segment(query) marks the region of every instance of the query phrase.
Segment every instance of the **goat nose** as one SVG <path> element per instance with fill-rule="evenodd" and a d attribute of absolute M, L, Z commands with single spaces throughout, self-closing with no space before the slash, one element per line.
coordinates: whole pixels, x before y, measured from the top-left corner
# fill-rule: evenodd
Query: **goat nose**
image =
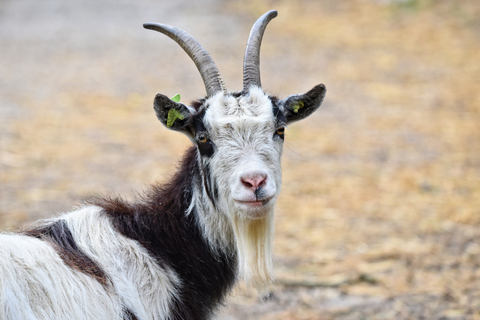
<path fill-rule="evenodd" d="M 262 174 L 258 174 L 260 175 L 247 176 L 241 177 L 241 181 L 243 185 L 249 189 L 252 189 L 254 192 L 260 186 L 261 186 L 266 183 L 267 176 Z"/>

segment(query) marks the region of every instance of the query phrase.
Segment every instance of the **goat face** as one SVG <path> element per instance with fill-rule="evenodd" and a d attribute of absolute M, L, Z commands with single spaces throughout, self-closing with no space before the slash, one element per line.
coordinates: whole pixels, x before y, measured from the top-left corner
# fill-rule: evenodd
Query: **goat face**
<path fill-rule="evenodd" d="M 240 93 L 226 94 L 220 92 L 202 101 L 196 107 L 188 107 L 161 94 L 157 94 L 154 105 L 158 119 L 170 129 L 181 131 L 187 135 L 197 147 L 205 199 L 220 211 L 225 213 L 234 212 L 245 219 L 256 219 L 265 217 L 273 209 L 281 184 L 281 157 L 285 135 L 285 125 L 301 119 L 311 114 L 321 105 L 325 94 L 325 86 L 318 85 L 305 94 L 291 96 L 283 100 L 279 100 L 264 93 L 262 89 L 254 86 Z M 177 116 L 172 124 L 172 114 Z"/>
<path fill-rule="evenodd" d="M 218 199 L 214 199 L 222 208 L 224 212 L 236 212 L 244 218 L 262 218 L 269 212 L 273 206 L 281 184 L 281 177 L 280 162 L 283 144 L 283 133 L 280 137 L 277 131 L 285 126 L 285 121 L 277 119 L 274 113 L 272 100 L 260 89 L 255 87 L 244 94 L 237 96 L 219 94 L 206 101 L 206 111 L 202 122 L 204 130 L 196 132 L 195 138 L 201 158 L 202 168 L 210 168 L 211 176 L 205 175 L 205 179 L 210 179 L 210 185 L 218 189 Z"/>

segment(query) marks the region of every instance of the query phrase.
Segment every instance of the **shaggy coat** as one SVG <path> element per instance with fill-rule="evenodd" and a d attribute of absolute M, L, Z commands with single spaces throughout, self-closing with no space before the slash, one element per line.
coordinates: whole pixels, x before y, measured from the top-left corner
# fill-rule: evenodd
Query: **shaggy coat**
<path fill-rule="evenodd" d="M 31 228 L 15 234 L 0 234 L 0 320 L 31 320 L 70 319 L 87 320 L 210 319 L 238 278 L 263 293 L 270 288 L 272 281 L 272 255 L 274 207 L 281 186 L 281 159 L 286 125 L 309 116 L 322 104 L 326 87 L 318 85 L 304 94 L 293 95 L 283 100 L 267 95 L 255 82 L 256 74 L 252 83 L 238 93 L 224 92 L 221 80 L 207 87 L 208 96 L 189 107 L 158 93 L 153 106 L 158 119 L 169 129 L 182 132 L 190 138 L 193 144 L 186 152 L 175 174 L 164 185 L 154 185 L 142 196 L 131 202 L 115 197 L 96 197 L 87 201 L 75 211 L 39 223 Z M 188 34 L 168 26 L 157 26 L 178 34 L 192 42 Z M 271 11 L 265 16 L 270 20 L 277 12 Z M 203 72 L 212 72 L 212 64 Z M 205 79 L 217 77 L 215 72 Z M 263 15 L 260 24 L 267 20 Z"/>

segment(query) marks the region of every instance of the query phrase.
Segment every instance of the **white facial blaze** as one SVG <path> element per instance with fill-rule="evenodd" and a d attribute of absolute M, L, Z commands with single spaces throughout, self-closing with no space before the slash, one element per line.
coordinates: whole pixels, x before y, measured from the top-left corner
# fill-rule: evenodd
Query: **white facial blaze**
<path fill-rule="evenodd" d="M 210 173 L 218 188 L 218 198 L 215 203 L 217 210 L 222 217 L 218 217 L 218 228 L 225 223 L 220 223 L 226 217 L 232 229 L 234 238 L 224 241 L 236 245 L 239 275 L 247 284 L 255 287 L 262 291 L 266 290 L 271 284 L 273 264 L 272 259 L 272 248 L 274 225 L 274 206 L 281 186 L 281 157 L 283 141 L 279 136 L 275 136 L 277 125 L 271 100 L 260 88 L 251 88 L 248 94 L 236 97 L 219 94 L 206 101 L 208 107 L 203 121 L 209 138 L 216 145 L 212 157 L 202 157 L 203 164 L 210 168 Z M 223 230 L 217 230 L 215 238 L 221 234 L 232 234 Z M 204 222 L 212 218 L 203 217 Z"/>

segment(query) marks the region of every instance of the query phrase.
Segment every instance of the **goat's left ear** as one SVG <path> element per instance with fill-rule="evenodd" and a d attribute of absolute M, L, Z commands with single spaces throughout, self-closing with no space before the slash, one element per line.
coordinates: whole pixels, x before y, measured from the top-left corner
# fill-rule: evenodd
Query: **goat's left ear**
<path fill-rule="evenodd" d="M 306 93 L 304 94 L 300 94 L 292 95 L 287 98 L 280 101 L 280 107 L 286 118 L 288 124 L 289 124 L 307 117 L 319 108 L 323 101 L 326 93 L 326 89 L 323 84 L 319 84 Z"/>
<path fill-rule="evenodd" d="M 190 136 L 192 135 L 191 129 L 191 125 L 193 116 L 188 107 L 181 103 L 175 101 L 160 93 L 155 96 L 154 103 L 154 107 L 157 117 L 160 121 L 163 124 L 169 129 L 182 132 Z"/>

